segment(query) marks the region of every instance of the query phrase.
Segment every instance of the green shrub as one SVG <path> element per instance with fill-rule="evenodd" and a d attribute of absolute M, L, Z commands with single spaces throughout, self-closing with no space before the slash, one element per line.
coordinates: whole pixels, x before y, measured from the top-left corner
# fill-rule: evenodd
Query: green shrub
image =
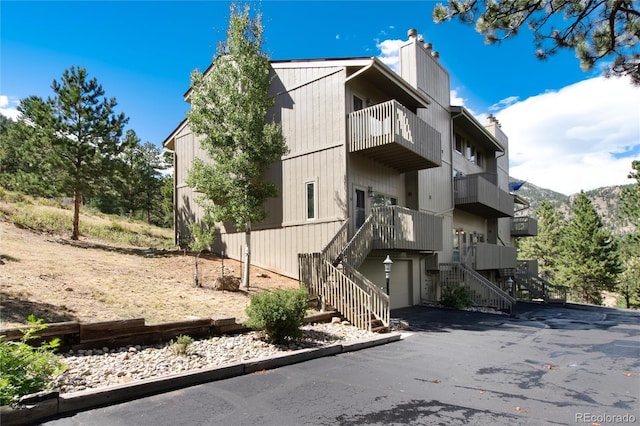
<path fill-rule="evenodd" d="M 187 355 L 189 350 L 189 346 L 193 343 L 194 339 L 187 335 L 181 335 L 176 338 L 176 340 L 171 342 L 171 349 L 174 354 L 183 356 Z"/>
<path fill-rule="evenodd" d="M 59 340 L 55 339 L 38 347 L 33 347 L 28 344 L 28 340 L 37 338 L 36 333 L 46 327 L 41 318 L 37 321 L 33 315 L 28 317 L 30 326 L 20 341 L 12 341 L 0 342 L 0 370 L 2 374 L 0 381 L 0 405 L 16 404 L 21 396 L 49 389 L 52 383 L 52 377 L 64 370 L 58 356 L 53 353 L 59 345 Z"/>
<path fill-rule="evenodd" d="M 272 293 L 263 292 L 252 297 L 249 306 L 245 309 L 249 319 L 245 324 L 252 328 L 265 331 L 271 343 L 280 344 L 284 343 L 288 340 L 301 336 L 300 325 L 301 327 L 306 312 L 308 301 L 308 295 L 306 289 L 300 289 L 278 290 Z"/>
<path fill-rule="evenodd" d="M 446 307 L 457 309 L 462 309 L 470 307 L 473 305 L 473 302 L 469 288 L 465 286 L 450 286 L 444 288 L 442 293 L 441 300 L 442 305 Z"/>

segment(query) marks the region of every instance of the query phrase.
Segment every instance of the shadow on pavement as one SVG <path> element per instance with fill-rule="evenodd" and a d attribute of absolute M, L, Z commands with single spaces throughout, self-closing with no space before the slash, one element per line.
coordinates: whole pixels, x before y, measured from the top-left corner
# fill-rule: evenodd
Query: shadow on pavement
<path fill-rule="evenodd" d="M 577 304 L 555 305 L 550 305 L 526 302 L 520 302 L 515 305 L 513 313 L 509 315 L 502 313 L 488 313 L 423 306 L 415 306 L 391 310 L 392 323 L 402 324 L 403 328 L 413 331 L 442 332 L 448 332 L 454 330 L 462 330 L 482 332 L 511 325 L 545 328 L 574 330 L 607 329 L 613 326 L 620 326 L 625 324 L 640 325 L 640 312 L 636 311 Z M 633 330 L 633 336 L 638 335 L 638 330 Z"/>

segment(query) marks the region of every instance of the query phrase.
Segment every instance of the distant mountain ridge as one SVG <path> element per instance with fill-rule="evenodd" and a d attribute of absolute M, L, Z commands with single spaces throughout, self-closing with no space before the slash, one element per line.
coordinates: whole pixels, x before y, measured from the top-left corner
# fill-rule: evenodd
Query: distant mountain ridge
<path fill-rule="evenodd" d="M 620 217 L 621 213 L 620 208 L 620 197 L 623 188 L 631 185 L 620 185 L 603 187 L 584 192 L 591 201 L 606 227 L 611 230 L 614 235 L 622 236 L 633 229 L 631 224 L 627 220 Z M 553 207 L 563 213 L 566 219 L 570 218 L 571 206 L 571 201 L 576 194 L 569 196 L 554 191 L 549 189 L 539 187 L 527 181 L 520 189 L 514 192 L 528 202 L 530 207 L 516 213 L 517 216 L 530 216 L 535 217 L 535 211 L 542 201 L 549 201 Z M 521 180 L 512 177 L 509 182 L 517 182 Z"/>

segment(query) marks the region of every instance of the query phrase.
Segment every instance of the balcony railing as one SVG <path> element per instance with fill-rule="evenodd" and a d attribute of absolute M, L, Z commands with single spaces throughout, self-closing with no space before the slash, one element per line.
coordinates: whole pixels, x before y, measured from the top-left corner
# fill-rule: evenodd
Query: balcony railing
<path fill-rule="evenodd" d="M 537 219 L 530 217 L 515 217 L 512 219 L 511 230 L 511 236 L 538 236 L 537 223 Z"/>
<path fill-rule="evenodd" d="M 387 206 L 371 209 L 375 225 L 373 249 L 388 249 L 434 251 L 442 250 L 443 242 L 443 219 L 439 216 L 398 206 Z"/>
<path fill-rule="evenodd" d="M 501 246 L 495 244 L 483 243 L 476 243 L 473 249 L 473 269 L 478 270 L 509 269 L 515 269 L 517 266 L 517 251 L 515 247 Z"/>
<path fill-rule="evenodd" d="M 392 100 L 351 113 L 348 118 L 348 152 L 357 152 L 401 172 L 405 172 L 441 166 L 442 157 L 440 133 L 398 102 Z"/>
<path fill-rule="evenodd" d="M 456 177 L 454 180 L 455 202 L 456 207 L 461 209 L 481 216 L 487 218 L 512 217 L 514 210 L 514 203 L 513 196 L 507 192 L 498 187 L 495 174 L 489 173 L 474 174 Z"/>

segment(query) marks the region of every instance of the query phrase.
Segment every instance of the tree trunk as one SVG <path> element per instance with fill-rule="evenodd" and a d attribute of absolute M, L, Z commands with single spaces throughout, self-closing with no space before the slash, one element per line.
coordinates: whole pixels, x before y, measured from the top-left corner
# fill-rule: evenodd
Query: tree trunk
<path fill-rule="evenodd" d="M 251 223 L 246 221 L 245 228 L 245 255 L 243 269 L 243 273 L 242 288 L 249 288 L 250 260 L 251 262 Z"/>
<path fill-rule="evenodd" d="M 193 286 L 196 288 L 200 287 L 200 285 L 198 273 L 198 261 L 199 253 L 194 256 L 194 267 L 193 282 Z"/>
<path fill-rule="evenodd" d="M 81 200 L 81 194 L 79 190 L 74 190 L 74 204 L 73 227 L 71 240 L 79 240 L 79 215 Z"/>

